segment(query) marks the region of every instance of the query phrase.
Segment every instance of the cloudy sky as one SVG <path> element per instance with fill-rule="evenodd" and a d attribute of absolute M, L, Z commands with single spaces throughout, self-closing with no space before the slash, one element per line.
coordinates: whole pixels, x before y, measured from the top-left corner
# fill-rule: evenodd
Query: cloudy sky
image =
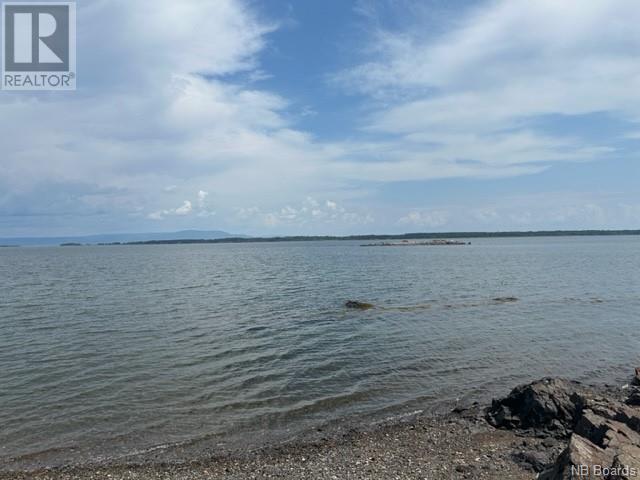
<path fill-rule="evenodd" d="M 249 234 L 333 234 L 432 231 L 606 228 L 640 228 L 640 4 L 635 0 L 510 0 L 506 1 L 380 0 L 349 2 L 341 0 L 83 0 L 78 3 L 78 91 L 63 93 L 0 92 L 0 237 L 213 229 Z"/>

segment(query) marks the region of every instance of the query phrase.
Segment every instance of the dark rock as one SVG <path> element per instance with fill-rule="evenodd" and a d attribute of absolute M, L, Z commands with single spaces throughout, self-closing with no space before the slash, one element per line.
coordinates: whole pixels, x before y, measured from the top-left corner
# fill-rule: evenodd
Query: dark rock
<path fill-rule="evenodd" d="M 514 297 L 496 297 L 498 298 L 494 298 L 493 301 L 499 303 L 508 303 L 517 302 L 518 300 L 518 298 Z"/>
<path fill-rule="evenodd" d="M 547 467 L 553 463 L 553 453 L 549 451 L 523 451 L 515 454 L 513 458 L 518 463 L 526 468 L 529 468 L 536 472 L 542 472 Z"/>
<path fill-rule="evenodd" d="M 367 310 L 368 309 L 374 308 L 374 305 L 369 303 L 357 301 L 350 301 L 352 300 L 345 302 L 345 307 L 351 309 Z"/>
<path fill-rule="evenodd" d="M 517 387 L 504 399 L 494 401 L 486 413 L 486 420 L 495 427 L 522 430 L 545 440 L 540 443 L 537 451 L 522 451 L 514 455 L 515 460 L 539 472 L 538 480 L 567 480 L 575 478 L 610 480 L 620 480 L 640 477 L 640 392 L 640 388 L 633 386 L 626 400 L 616 391 L 585 387 L 576 382 L 547 378 L 530 384 Z M 549 460 L 558 447 L 557 439 L 570 436 L 568 445 L 553 463 Z M 636 369 L 636 377 L 640 383 L 640 369 Z"/>
<path fill-rule="evenodd" d="M 590 398 L 582 412 L 568 446 L 550 469 L 544 472 L 539 478 L 546 480 L 567 480 L 576 477 L 571 474 L 586 469 L 588 476 L 583 474 L 583 478 L 604 479 L 622 479 L 637 478 L 640 474 L 640 409 L 609 398 Z"/>
<path fill-rule="evenodd" d="M 535 429 L 563 437 L 568 436 L 579 419 L 585 400 L 579 392 L 580 388 L 579 384 L 560 379 L 546 378 L 527 385 L 518 386 L 505 398 L 501 400 L 494 400 L 486 415 L 487 421 L 492 425 L 499 428 L 514 429 Z"/>
<path fill-rule="evenodd" d="M 456 472 L 461 473 L 466 473 L 466 474 L 470 473 L 475 469 L 471 466 L 466 464 L 457 464 L 455 468 Z"/>
<path fill-rule="evenodd" d="M 637 479 L 640 474 L 640 451 L 637 445 L 633 447 L 622 448 L 614 459 L 614 462 L 611 469 L 617 472 L 615 476 L 611 476 L 612 479 L 616 478 L 620 480 L 630 480 L 633 478 Z"/>
<path fill-rule="evenodd" d="M 570 440 L 569 446 L 567 447 L 552 466 L 541 473 L 538 477 L 539 480 L 570 480 L 576 478 L 575 472 L 581 472 L 581 469 L 585 467 L 589 469 L 586 475 L 581 475 L 582 478 L 595 480 L 596 479 L 605 479 L 605 477 L 592 475 L 594 466 L 611 465 L 614 457 L 586 439 L 577 435 L 573 435 Z"/>
<path fill-rule="evenodd" d="M 636 387 L 632 387 L 629 396 L 625 402 L 629 405 L 636 406 L 640 406 L 640 388 Z"/>
<path fill-rule="evenodd" d="M 632 381 L 632 385 L 639 386 L 640 386 L 640 367 L 636 367 L 635 369 L 635 373 L 634 377 Z"/>

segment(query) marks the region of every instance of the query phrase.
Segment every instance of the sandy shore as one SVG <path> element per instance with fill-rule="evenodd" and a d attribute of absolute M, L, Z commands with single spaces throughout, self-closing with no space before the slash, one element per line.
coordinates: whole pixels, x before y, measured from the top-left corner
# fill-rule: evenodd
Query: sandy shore
<path fill-rule="evenodd" d="M 428 479 L 534 479 L 536 475 L 531 466 L 517 460 L 519 452 L 526 450 L 549 450 L 549 446 L 542 445 L 543 439 L 524 438 L 510 431 L 496 430 L 485 422 L 479 409 L 475 409 L 439 417 L 419 416 L 406 419 L 399 423 L 383 425 L 302 444 L 268 448 L 189 463 L 65 468 L 21 473 L 0 473 L 0 479 L 39 480 L 101 479 L 153 480 L 249 479 Z"/>

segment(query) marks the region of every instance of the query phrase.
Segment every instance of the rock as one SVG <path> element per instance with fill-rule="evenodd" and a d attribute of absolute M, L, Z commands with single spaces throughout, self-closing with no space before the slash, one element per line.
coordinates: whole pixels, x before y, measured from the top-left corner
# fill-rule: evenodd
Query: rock
<path fill-rule="evenodd" d="M 514 297 L 496 297 L 498 298 L 494 298 L 493 301 L 499 303 L 508 303 L 517 302 L 518 300 L 518 298 Z"/>
<path fill-rule="evenodd" d="M 345 302 L 345 307 L 351 309 L 367 310 L 368 309 L 374 308 L 374 305 L 369 303 L 357 301 L 350 301 L 352 300 Z"/>
<path fill-rule="evenodd" d="M 636 406 L 640 406 L 640 388 L 636 387 L 632 387 L 630 391 L 629 397 L 627 398 L 626 403 L 629 405 Z"/>
<path fill-rule="evenodd" d="M 605 448 L 617 448 L 628 443 L 636 445 L 640 445 L 640 435 L 627 424 L 604 416 L 595 409 L 593 410 L 588 409 L 583 412 L 583 415 L 575 429 L 574 435 L 582 436 L 598 446 Z M 614 415 L 615 418 L 623 418 L 620 416 Z"/>
<path fill-rule="evenodd" d="M 594 472 L 594 466 L 611 465 L 613 462 L 613 456 L 584 438 L 576 435 L 572 435 L 569 445 L 560 456 L 553 466 L 539 475 L 538 480 L 568 480 L 576 478 L 593 479 L 591 480 L 607 478 Z"/>
<path fill-rule="evenodd" d="M 603 400 L 591 402 L 589 408 L 596 414 L 606 419 L 615 421 L 624 424 L 635 432 L 640 432 L 640 409 L 620 403 L 620 402 L 603 399 Z M 640 445 L 640 438 L 637 439 Z"/>
<path fill-rule="evenodd" d="M 631 383 L 636 386 L 640 386 L 640 367 L 636 367 L 635 370 L 635 374 L 633 379 Z"/>
<path fill-rule="evenodd" d="M 552 433 L 557 436 L 564 437 L 568 436 L 579 419 L 585 400 L 579 392 L 581 389 L 579 384 L 560 379 L 546 378 L 527 385 L 518 386 L 505 398 L 501 400 L 494 400 L 485 417 L 489 423 L 497 428 L 516 429 L 542 429 L 546 433 Z"/>
<path fill-rule="evenodd" d="M 547 452 L 533 451 L 522 451 L 524 452 L 519 452 L 514 455 L 514 460 L 526 468 L 529 468 L 536 472 L 541 472 L 549 465 L 553 463 L 552 452 L 546 451 Z"/>
<path fill-rule="evenodd" d="M 637 479 L 640 475 L 640 452 L 637 446 L 634 447 L 626 446 L 621 448 L 614 460 L 612 467 L 612 469 L 616 471 L 616 477 L 611 477 L 621 480 L 631 480 L 633 477 Z"/>
<path fill-rule="evenodd" d="M 640 397 L 640 388 L 633 386 L 626 401 L 616 392 L 587 388 L 578 383 L 557 379 L 546 378 L 530 384 L 517 387 L 503 400 L 494 400 L 485 417 L 489 423 L 499 428 L 533 430 L 533 435 L 544 439 L 539 445 L 539 451 L 521 451 L 514 455 L 515 460 L 540 472 L 539 480 L 567 480 L 576 478 L 610 480 L 627 480 L 640 477 Z M 549 461 L 557 447 L 553 435 L 556 439 L 570 437 L 568 445 L 553 463 Z M 640 371 L 636 370 L 636 377 L 640 379 Z"/>
<path fill-rule="evenodd" d="M 455 470 L 460 473 L 468 473 L 472 471 L 474 469 L 468 465 L 464 464 L 460 464 L 455 467 Z"/>
<path fill-rule="evenodd" d="M 640 409 L 607 398 L 594 398 L 589 400 L 576 426 L 568 446 L 550 469 L 540 476 L 541 479 L 552 480 L 567 480 L 576 477 L 576 473 L 585 472 L 581 478 L 606 479 L 624 479 L 637 478 L 640 474 Z"/>

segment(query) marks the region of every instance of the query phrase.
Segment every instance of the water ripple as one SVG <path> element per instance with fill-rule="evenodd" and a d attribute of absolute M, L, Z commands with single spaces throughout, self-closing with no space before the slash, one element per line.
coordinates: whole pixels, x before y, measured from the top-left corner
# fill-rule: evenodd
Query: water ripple
<path fill-rule="evenodd" d="M 288 436 L 350 416 L 385 416 L 404 409 L 436 408 L 463 398 L 482 400 L 503 392 L 514 384 L 549 374 L 593 380 L 610 378 L 640 361 L 637 353 L 640 273 L 639 238 L 633 237 L 610 238 L 498 239 L 476 241 L 463 249 L 360 249 L 357 242 L 285 244 L 10 249 L 0 252 L 0 426 L 0 467 L 40 461 L 48 464 L 93 458 L 125 458 L 137 452 L 202 441 L 211 444 L 240 437 L 245 443 L 264 434 Z M 375 303 L 376 309 L 352 312 L 342 306 L 350 298 Z M 495 300 L 514 296 L 513 302 Z"/>

